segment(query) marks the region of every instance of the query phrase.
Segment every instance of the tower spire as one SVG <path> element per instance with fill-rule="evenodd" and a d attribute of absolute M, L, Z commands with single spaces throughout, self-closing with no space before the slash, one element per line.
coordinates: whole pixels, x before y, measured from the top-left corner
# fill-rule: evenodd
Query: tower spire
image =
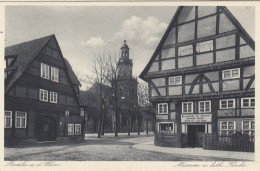
<path fill-rule="evenodd" d="M 124 40 L 124 43 L 122 47 L 121 48 L 121 58 L 124 58 L 129 59 L 129 48 L 127 44 L 126 45 L 126 40 Z"/>

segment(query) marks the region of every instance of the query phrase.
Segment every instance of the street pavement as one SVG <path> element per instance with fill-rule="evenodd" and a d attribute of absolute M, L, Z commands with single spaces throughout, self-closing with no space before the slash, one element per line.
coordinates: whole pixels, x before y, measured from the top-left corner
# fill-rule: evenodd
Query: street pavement
<path fill-rule="evenodd" d="M 75 142 L 62 142 L 38 144 L 32 146 L 28 145 L 16 147 L 9 148 L 5 146 L 4 152 L 4 156 L 6 161 L 14 161 L 18 160 L 23 161 L 89 161 L 235 161 L 242 160 L 239 158 L 227 158 L 227 156 L 219 155 L 220 156 L 212 155 L 204 155 L 197 149 L 188 149 L 184 148 L 178 149 L 163 147 L 157 147 L 153 145 L 153 140 L 154 138 L 152 133 L 148 135 L 142 132 L 140 136 L 135 133 L 131 133 L 131 136 L 128 136 L 127 133 L 120 133 L 118 137 L 114 137 L 114 134 L 106 134 L 100 138 L 97 138 L 97 134 L 87 134 L 85 141 Z M 219 151 L 215 151 L 211 153 L 219 153 Z M 180 151 L 186 151 L 185 153 L 181 153 Z M 191 154 L 197 154 L 198 155 L 188 155 Z M 200 149 L 201 152 L 205 150 Z"/>
<path fill-rule="evenodd" d="M 237 160 L 254 161 L 255 155 L 255 153 L 249 152 L 241 152 L 229 151 L 209 150 L 203 150 L 203 148 L 181 148 L 163 147 L 159 147 L 154 145 L 153 142 L 148 142 L 144 143 L 140 143 L 132 146 L 132 148 L 138 149 L 141 150 L 157 152 L 173 154 L 178 155 L 186 156 L 193 157 L 191 156 L 197 157 L 195 156 L 206 157 L 213 157 L 231 160 Z"/>

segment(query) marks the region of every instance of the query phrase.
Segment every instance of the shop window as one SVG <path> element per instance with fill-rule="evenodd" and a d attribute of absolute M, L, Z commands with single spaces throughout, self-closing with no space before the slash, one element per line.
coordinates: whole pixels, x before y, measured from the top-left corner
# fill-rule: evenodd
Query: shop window
<path fill-rule="evenodd" d="M 229 79 L 240 78 L 240 68 L 235 68 L 237 69 L 231 69 L 222 71 L 222 78 L 225 79 Z"/>
<path fill-rule="evenodd" d="M 255 134 L 255 121 L 242 121 L 242 132 L 243 134 L 247 134 L 251 136 L 254 136 Z"/>
<path fill-rule="evenodd" d="M 12 126 L 12 111 L 5 111 L 4 122 L 4 127 L 7 128 L 11 128 Z"/>
<path fill-rule="evenodd" d="M 158 114 L 168 114 L 168 103 L 159 103 L 158 106 Z"/>
<path fill-rule="evenodd" d="M 174 123 L 159 123 L 159 132 L 174 132 Z"/>
<path fill-rule="evenodd" d="M 235 108 L 235 99 L 227 99 L 223 100 L 220 100 L 220 109 L 230 109 Z"/>
<path fill-rule="evenodd" d="M 58 93 L 50 91 L 50 102 L 53 103 L 57 103 L 58 99 Z"/>
<path fill-rule="evenodd" d="M 68 135 L 74 135 L 74 124 L 68 124 Z"/>
<path fill-rule="evenodd" d="M 27 113 L 26 112 L 16 111 L 15 120 L 15 127 L 18 128 L 26 128 Z"/>
<path fill-rule="evenodd" d="M 202 113 L 211 112 L 211 101 L 199 101 L 199 112 Z"/>
<path fill-rule="evenodd" d="M 177 76 L 173 77 L 169 77 L 169 85 L 178 85 L 182 84 L 182 76 Z"/>
<path fill-rule="evenodd" d="M 75 124 L 75 135 L 81 135 L 81 124 Z"/>
<path fill-rule="evenodd" d="M 255 98 L 253 97 L 249 98 L 241 98 L 241 107 L 244 108 L 254 108 L 255 106 Z"/>
<path fill-rule="evenodd" d="M 59 82 L 59 69 L 54 67 L 51 67 L 51 80 L 57 82 Z"/>
<path fill-rule="evenodd" d="M 41 64 L 41 77 L 47 79 L 49 79 L 49 65 L 42 63 Z"/>
<path fill-rule="evenodd" d="M 39 98 L 40 101 L 43 101 L 48 102 L 48 91 L 43 89 L 40 89 Z"/>
<path fill-rule="evenodd" d="M 236 122 L 234 121 L 220 121 L 220 135 L 231 135 L 235 133 L 236 127 Z"/>
<path fill-rule="evenodd" d="M 193 113 L 193 102 L 182 102 L 182 113 Z"/>

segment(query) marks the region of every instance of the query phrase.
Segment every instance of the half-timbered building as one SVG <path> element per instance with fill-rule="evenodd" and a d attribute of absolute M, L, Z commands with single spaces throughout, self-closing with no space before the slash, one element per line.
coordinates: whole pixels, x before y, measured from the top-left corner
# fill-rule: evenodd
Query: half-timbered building
<path fill-rule="evenodd" d="M 170 146 L 179 147 L 191 146 L 202 147 L 203 141 L 203 133 L 209 133 L 219 135 L 229 135 L 233 134 L 237 131 L 254 136 L 254 127 L 255 123 L 254 119 L 255 93 L 255 44 L 253 40 L 227 8 L 222 6 L 215 7 L 189 6 L 181 6 L 177 10 L 166 31 L 147 65 L 139 76 L 149 84 L 150 100 L 157 109 L 156 119 L 157 127 L 157 133 L 155 134 L 155 142 L 158 145 L 163 142 L 156 141 L 164 132 L 175 138 L 169 140 Z M 167 135 L 163 139 L 167 141 Z"/>
<path fill-rule="evenodd" d="M 54 34 L 46 37 L 41 38 L 8 47 L 5 50 L 5 59 L 6 63 L 5 74 L 5 104 L 4 127 L 5 146 L 14 143 L 31 142 L 54 141 L 74 139 L 81 139 L 83 135 L 82 126 L 84 119 L 84 110 L 80 105 L 78 97 L 80 83 L 73 71 L 68 61 L 64 58 Z"/>

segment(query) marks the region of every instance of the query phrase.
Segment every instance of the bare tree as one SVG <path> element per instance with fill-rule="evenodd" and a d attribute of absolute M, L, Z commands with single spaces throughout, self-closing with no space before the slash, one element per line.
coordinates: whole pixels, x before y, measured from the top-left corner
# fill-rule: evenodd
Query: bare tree
<path fill-rule="evenodd" d="M 119 71 L 118 64 L 117 65 L 118 57 L 117 59 L 116 54 L 113 58 L 110 54 L 109 56 L 108 65 L 109 71 L 108 69 L 108 74 L 106 76 L 107 79 L 110 83 L 112 87 L 113 96 L 113 100 L 115 113 L 115 137 L 118 137 L 119 127 L 119 118 L 118 107 L 118 103 L 121 97 L 121 92 L 119 90 L 119 78 L 118 69 Z"/>
<path fill-rule="evenodd" d="M 146 134 L 150 133 L 149 132 L 149 121 L 151 120 L 153 121 L 155 117 L 155 114 L 153 106 L 149 101 L 149 93 L 147 84 L 143 82 L 144 83 L 139 83 L 138 86 L 137 94 L 138 98 L 138 110 L 139 118 L 141 112 L 145 115 L 146 125 Z M 140 117 L 138 120 L 138 134 L 140 134 Z"/>
<path fill-rule="evenodd" d="M 81 79 L 83 83 L 84 83 L 91 86 L 92 87 L 88 90 L 94 95 L 92 99 L 98 107 L 99 108 L 99 112 L 98 135 L 99 139 L 101 137 L 101 133 L 104 128 L 104 119 L 110 105 L 109 100 L 106 99 L 109 90 L 108 90 L 104 87 L 109 84 L 109 83 L 106 77 L 108 73 L 109 70 L 108 65 L 108 61 L 105 55 L 103 54 L 102 56 L 100 55 L 93 61 L 91 69 L 92 74 L 91 76 L 87 75 L 82 79 Z"/>

